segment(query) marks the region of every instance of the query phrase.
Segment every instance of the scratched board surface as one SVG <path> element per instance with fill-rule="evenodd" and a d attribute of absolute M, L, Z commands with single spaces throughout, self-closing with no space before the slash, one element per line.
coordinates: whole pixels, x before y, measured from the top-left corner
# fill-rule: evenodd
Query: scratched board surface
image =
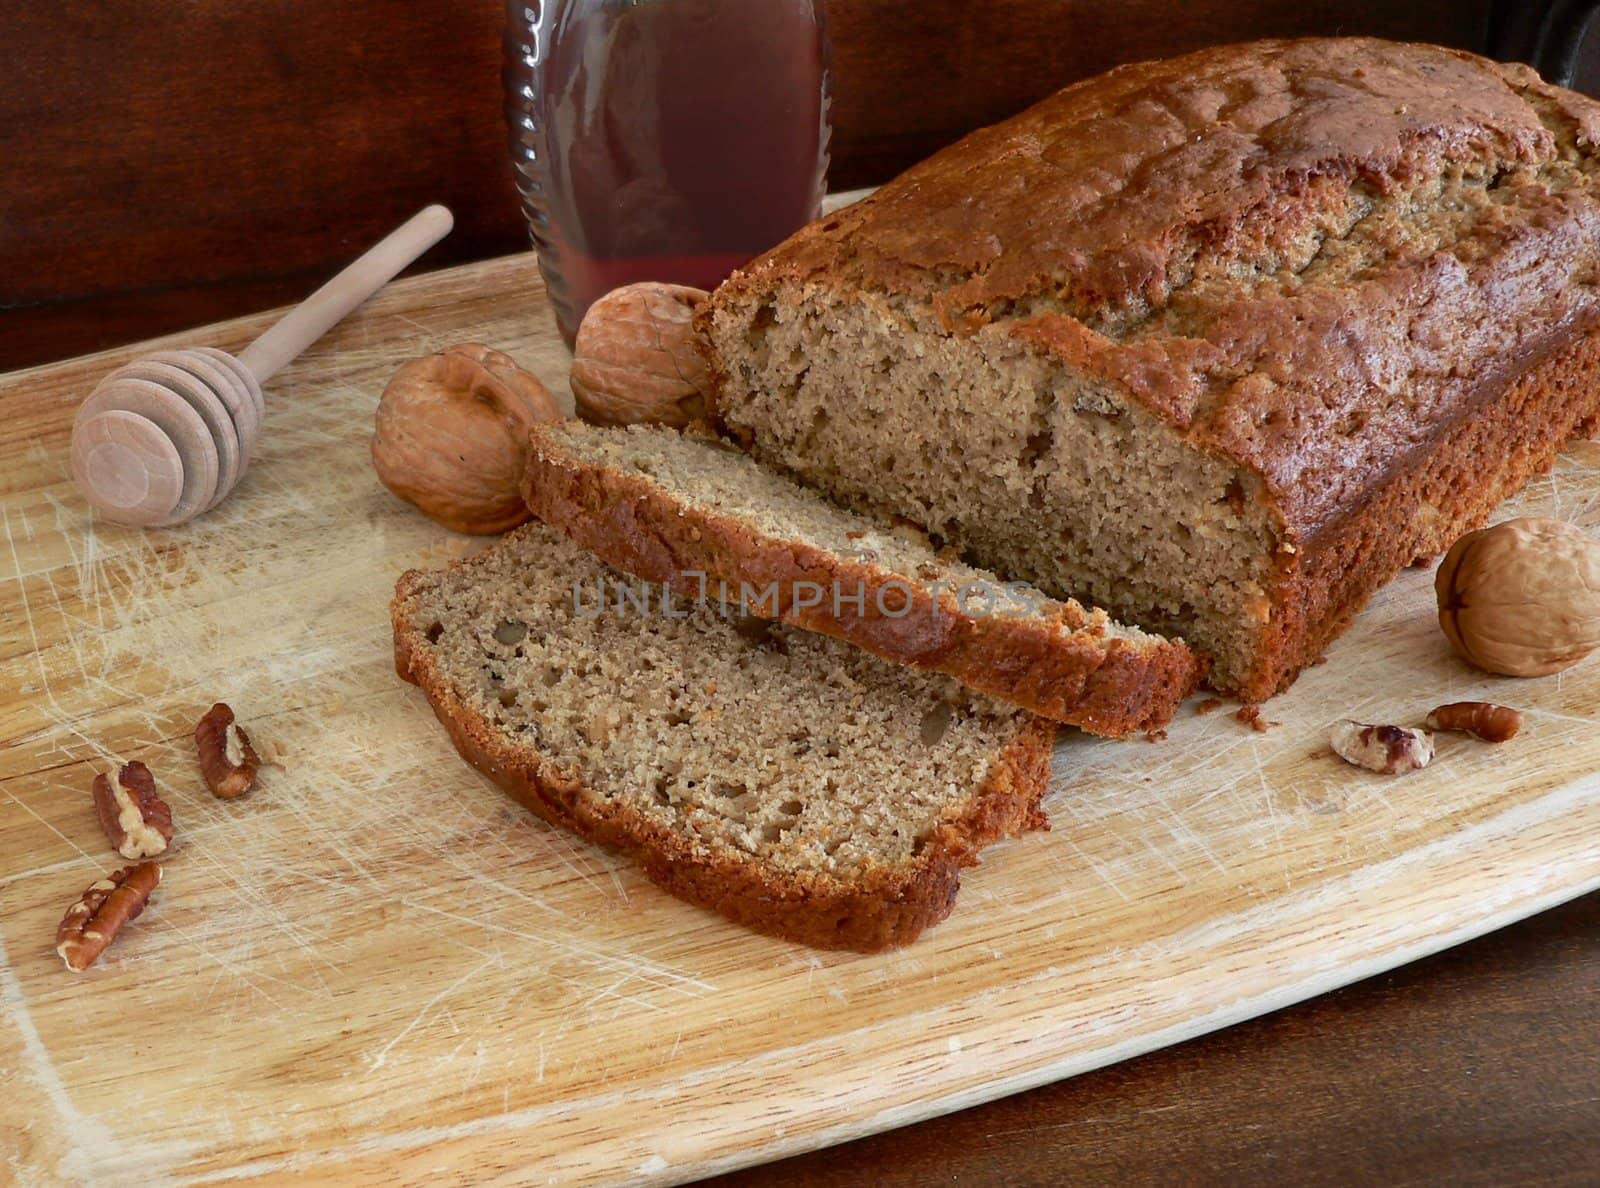
<path fill-rule="evenodd" d="M 419 694 L 393 676 L 386 605 L 397 574 L 482 547 L 430 524 L 383 491 L 367 462 L 370 417 L 386 377 L 407 357 L 471 338 L 503 347 L 563 392 L 565 365 L 530 257 L 516 257 L 398 283 L 272 382 L 260 458 L 225 505 L 188 528 L 144 533 L 94 521 L 68 481 L 67 442 L 73 403 L 128 350 L 0 378 L 0 1072 L 0 1178 L 24 1182 L 183 1183 L 321 1173 L 359 1182 L 675 1181 L 900 1124 L 1133 1055 L 1375 973 L 1600 885 L 1600 661 L 1536 682 L 1493 681 L 1449 658 L 1432 618 L 1430 574 L 1405 573 L 1291 692 L 1267 706 L 1267 732 L 1185 706 L 1163 743 L 1063 739 L 1047 804 L 1054 830 L 996 846 L 967 877 L 955 914 L 908 951 L 873 957 L 817 953 L 754 935 L 660 893 L 627 864 L 534 820 L 458 761 Z M 87 792 L 94 772 L 137 757 L 151 765 L 179 824 L 164 887 L 98 967 L 73 977 L 52 953 L 54 927 L 68 902 L 116 861 L 98 831 Z M 1389 780 L 1342 766 L 1322 745 L 1335 718 L 1414 721 L 1436 702 L 1485 695 L 1526 709 L 1525 734 L 1504 748 L 1450 739 L 1426 772 Z M 274 761 L 249 799 L 219 803 L 200 789 L 190 732 L 216 699 L 230 701 Z M 1514 506 L 1600 527 L 1595 495 L 1600 447 L 1579 446 Z M 259 317 L 168 340 L 241 348 L 267 321 Z"/>

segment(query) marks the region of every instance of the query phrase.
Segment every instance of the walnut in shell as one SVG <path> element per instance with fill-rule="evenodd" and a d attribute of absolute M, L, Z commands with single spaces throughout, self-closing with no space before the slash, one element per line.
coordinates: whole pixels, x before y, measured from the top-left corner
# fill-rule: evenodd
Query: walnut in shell
<path fill-rule="evenodd" d="M 646 282 L 615 289 L 590 306 L 577 333 L 570 381 L 579 414 L 586 420 L 606 424 L 658 423 L 680 428 L 705 416 L 708 381 L 705 363 L 698 350 L 692 320 L 697 305 L 708 296 L 703 290 L 677 285 Z"/>
<path fill-rule="evenodd" d="M 504 354 L 481 344 L 469 343 L 411 361 L 400 368 L 386 387 L 378 408 L 370 452 L 380 478 L 389 489 L 443 525 L 459 532 L 484 535 L 503 532 L 530 518 L 519 492 L 527 455 L 527 435 L 532 424 L 565 419 L 559 405 L 545 386 Z"/>
<path fill-rule="evenodd" d="M 1569 523 L 1522 517 L 1464 535 L 1450 548 L 1435 576 L 1440 625 L 1456 652 L 1469 662 L 1489 672 L 1513 676 L 1542 676 L 1567 668 L 1600 646 L 1600 543 Z"/>

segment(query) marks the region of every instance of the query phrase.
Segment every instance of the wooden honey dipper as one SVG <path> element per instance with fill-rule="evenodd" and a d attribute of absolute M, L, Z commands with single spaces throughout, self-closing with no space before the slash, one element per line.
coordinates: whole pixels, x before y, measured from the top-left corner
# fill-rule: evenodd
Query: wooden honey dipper
<path fill-rule="evenodd" d="M 139 526 L 175 526 L 217 505 L 234 487 L 250 462 L 265 410 L 261 385 L 450 231 L 454 219 L 447 208 L 433 204 L 408 220 L 277 322 L 236 357 L 211 347 L 158 352 L 111 372 L 94 389 L 75 415 L 70 458 L 75 479 L 90 503 L 108 520 Z"/>

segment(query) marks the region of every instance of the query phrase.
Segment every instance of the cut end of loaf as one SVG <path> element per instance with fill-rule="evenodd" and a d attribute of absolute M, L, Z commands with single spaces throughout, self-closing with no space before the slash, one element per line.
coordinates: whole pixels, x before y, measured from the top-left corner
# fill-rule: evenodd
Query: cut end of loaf
<path fill-rule="evenodd" d="M 671 614 L 638 608 L 649 588 L 601 565 L 543 525 L 531 524 L 448 571 L 405 575 L 392 605 L 400 675 L 421 685 L 462 755 L 540 814 L 589 838 L 628 850 L 666 889 L 760 930 L 821 947 L 873 949 L 904 943 L 949 912 L 963 867 L 988 841 L 1044 823 L 1037 806 L 1047 781 L 1052 729 L 1045 721 L 972 693 L 944 677 L 894 667 L 837 641 L 780 625 L 751 626 L 709 606 L 676 601 Z M 612 609 L 593 614 L 603 588 Z"/>
<path fill-rule="evenodd" d="M 723 288 L 703 322 L 716 363 L 718 418 L 760 458 L 865 514 L 907 516 L 958 547 L 968 559 L 1010 580 L 1028 580 L 1055 597 L 1077 597 L 1149 631 L 1182 637 L 1212 660 L 1211 682 L 1223 691 L 1250 687 L 1268 617 L 1278 525 L 1261 499 L 1256 475 L 1190 448 L 1157 417 L 1109 385 L 997 327 L 957 336 L 942 327 L 932 307 L 892 296 L 839 293 L 821 283 L 744 277 Z"/>

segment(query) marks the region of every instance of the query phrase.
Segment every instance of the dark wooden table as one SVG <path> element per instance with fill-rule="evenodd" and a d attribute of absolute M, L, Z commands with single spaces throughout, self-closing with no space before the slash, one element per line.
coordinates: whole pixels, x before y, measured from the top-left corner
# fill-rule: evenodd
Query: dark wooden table
<path fill-rule="evenodd" d="M 298 299 L 362 245 L 428 200 L 448 200 L 461 219 L 457 233 L 423 262 L 433 267 L 520 248 L 524 240 L 511 195 L 498 111 L 498 3 L 493 0 L 284 0 L 274 5 L 192 5 L 179 0 L 106 0 L 91 10 L 51 5 L 0 5 L 0 160 L 0 370 L 38 363 Z M 851 1185 L 1141 1183 L 1600 1184 L 1600 893 L 1421 963 L 1215 1035 L 984 1107 L 729 1177 L 717 1183 Z M 1542 5 L 1509 0 L 957 0 L 830 0 L 836 45 L 835 185 L 873 183 L 965 129 L 1006 114 L 1065 81 L 1122 61 L 1236 37 L 1345 31 L 1436 40 L 1516 57 L 1537 57 Z M 1600 91 L 1600 39 L 1590 38 L 1576 72 L 1579 88 Z"/>

